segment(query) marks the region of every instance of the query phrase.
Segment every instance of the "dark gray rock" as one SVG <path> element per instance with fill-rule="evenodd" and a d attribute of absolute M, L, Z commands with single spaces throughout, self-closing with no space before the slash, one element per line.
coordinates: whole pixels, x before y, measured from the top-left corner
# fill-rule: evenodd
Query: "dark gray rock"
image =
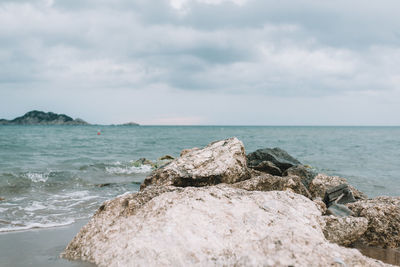
<path fill-rule="evenodd" d="M 345 204 L 355 202 L 356 200 L 353 195 L 352 192 L 347 184 L 341 184 L 339 185 L 334 187 L 327 190 L 325 194 L 324 199 L 325 204 L 329 207 L 332 203 Z"/>
<path fill-rule="evenodd" d="M 261 161 L 257 166 L 253 166 L 252 168 L 258 171 L 264 172 L 269 174 L 278 176 L 282 176 L 282 172 L 275 164 L 270 161 Z"/>
<path fill-rule="evenodd" d="M 309 168 L 303 165 L 297 165 L 292 167 L 291 167 L 282 173 L 282 176 L 293 176 L 295 175 L 300 177 L 302 181 L 303 184 L 307 187 L 308 187 L 312 180 L 316 177 L 317 173 L 312 170 Z"/>
<path fill-rule="evenodd" d="M 0 120 L 0 125 L 87 125 L 89 124 L 81 119 L 78 119 L 74 120 L 74 119 L 64 114 L 58 114 L 51 112 L 46 113 L 42 111 L 38 111 L 34 110 L 35 111 L 31 111 L 20 117 L 18 117 L 12 120 L 3 120 L 5 119 Z"/>
<path fill-rule="evenodd" d="M 247 155 L 248 167 L 252 168 L 256 168 L 263 162 L 270 162 L 276 166 L 282 173 L 291 167 L 296 165 L 300 165 L 302 163 L 290 155 L 285 151 L 279 148 L 263 148 L 265 149 L 260 149 L 253 152 Z"/>

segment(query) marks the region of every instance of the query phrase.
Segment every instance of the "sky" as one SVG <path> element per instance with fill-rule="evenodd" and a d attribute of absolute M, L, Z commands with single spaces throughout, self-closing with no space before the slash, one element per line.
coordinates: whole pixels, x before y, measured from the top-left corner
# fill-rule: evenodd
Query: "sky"
<path fill-rule="evenodd" d="M 12 119 L 31 110 L 51 111 L 81 118 L 91 123 L 106 124 L 136 122 L 141 124 L 172 125 L 400 125 L 400 4 L 399 0 L 366 1 L 254 0 L 0 0 L 0 118 Z"/>

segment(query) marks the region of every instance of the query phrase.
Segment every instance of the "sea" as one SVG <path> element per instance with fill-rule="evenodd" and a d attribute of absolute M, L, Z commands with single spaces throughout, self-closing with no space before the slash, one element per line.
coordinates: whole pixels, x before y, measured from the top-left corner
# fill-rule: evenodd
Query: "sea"
<path fill-rule="evenodd" d="M 351 184 L 371 197 L 382 195 L 400 196 L 400 127 L 359 127 L 239 126 L 0 126 L 0 199 L 0 232 L 25 231 L 30 229 L 54 227 L 72 224 L 76 221 L 89 218 L 103 202 L 125 193 L 138 191 L 140 184 L 151 171 L 151 166 L 134 164 L 140 157 L 154 161 L 166 154 L 177 157 L 182 149 L 204 146 L 213 141 L 235 136 L 243 142 L 247 153 L 262 148 L 280 147 L 303 163 L 309 165 L 318 172 L 345 177 Z"/>

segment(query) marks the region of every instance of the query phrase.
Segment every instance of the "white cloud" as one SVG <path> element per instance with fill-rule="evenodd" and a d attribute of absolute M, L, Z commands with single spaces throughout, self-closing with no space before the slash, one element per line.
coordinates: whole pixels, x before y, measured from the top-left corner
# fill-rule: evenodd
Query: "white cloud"
<path fill-rule="evenodd" d="M 395 101 L 400 89 L 400 76 L 396 68 L 400 63 L 400 19 L 394 15 L 398 2 L 388 1 L 379 5 L 362 3 L 362 7 L 349 10 L 347 2 L 328 3 L 306 0 L 295 2 L 228 0 L 162 0 L 155 2 L 140 0 L 96 1 L 92 0 L 72 1 L 47 0 L 27 1 L 0 2 L 0 91 L 4 97 L 12 97 L 15 90 L 19 92 L 31 91 L 54 97 L 45 99 L 50 102 L 66 91 L 88 102 L 94 91 L 99 91 L 96 99 L 104 104 L 111 98 L 108 94 L 116 94 L 113 101 L 119 116 L 128 109 L 136 110 L 137 106 L 131 108 L 125 98 L 140 98 L 142 102 L 143 121 L 165 123 L 223 123 L 228 114 L 223 113 L 225 109 L 233 113 L 231 104 L 240 99 L 248 99 L 247 107 L 252 107 L 251 101 L 274 99 L 281 104 L 303 96 L 302 104 L 319 100 L 331 103 L 329 99 L 340 99 L 348 108 L 349 112 L 357 112 L 356 106 L 366 108 L 357 98 L 365 100 L 369 97 L 371 110 L 382 109 L 382 102 Z M 212 112 L 204 111 L 202 105 L 189 104 L 184 112 L 165 102 L 191 102 L 193 97 L 219 105 L 223 105 Z M 46 103 L 29 94 L 19 103 L 12 103 L 24 110 L 39 101 L 46 107 Z M 235 113 L 236 123 L 240 124 L 253 115 L 249 110 L 248 115 Z M 0 112 L 7 114 L 11 108 L 10 101 L 2 99 Z M 158 109 L 174 110 L 157 118 Z M 289 123 L 296 123 L 288 113 L 282 117 Z M 391 113 L 395 114 L 398 110 L 394 104 L 389 104 Z M 312 112 L 303 111 L 310 116 L 318 116 Z M 158 93 L 162 97 L 153 105 Z M 231 99 L 232 103 L 226 103 L 223 98 Z M 117 107 L 118 103 L 124 103 L 125 107 Z M 63 108 L 69 105 L 58 102 Z M 259 123 L 268 123 L 259 118 Z M 398 121 L 393 115 L 392 122 Z M 343 101 L 347 97 L 353 100 Z M 225 120 L 235 123 L 232 119 Z"/>

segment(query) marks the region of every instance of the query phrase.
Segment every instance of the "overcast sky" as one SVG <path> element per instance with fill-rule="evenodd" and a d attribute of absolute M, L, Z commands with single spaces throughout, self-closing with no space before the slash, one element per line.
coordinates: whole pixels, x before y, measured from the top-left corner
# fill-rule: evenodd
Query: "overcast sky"
<path fill-rule="evenodd" d="M 89 122 L 106 124 L 133 121 L 143 124 L 270 125 L 400 125 L 400 0 L 369 1 L 197 0 L 0 0 L 0 118 L 12 119 L 34 109 L 59 113 L 82 118 Z"/>

